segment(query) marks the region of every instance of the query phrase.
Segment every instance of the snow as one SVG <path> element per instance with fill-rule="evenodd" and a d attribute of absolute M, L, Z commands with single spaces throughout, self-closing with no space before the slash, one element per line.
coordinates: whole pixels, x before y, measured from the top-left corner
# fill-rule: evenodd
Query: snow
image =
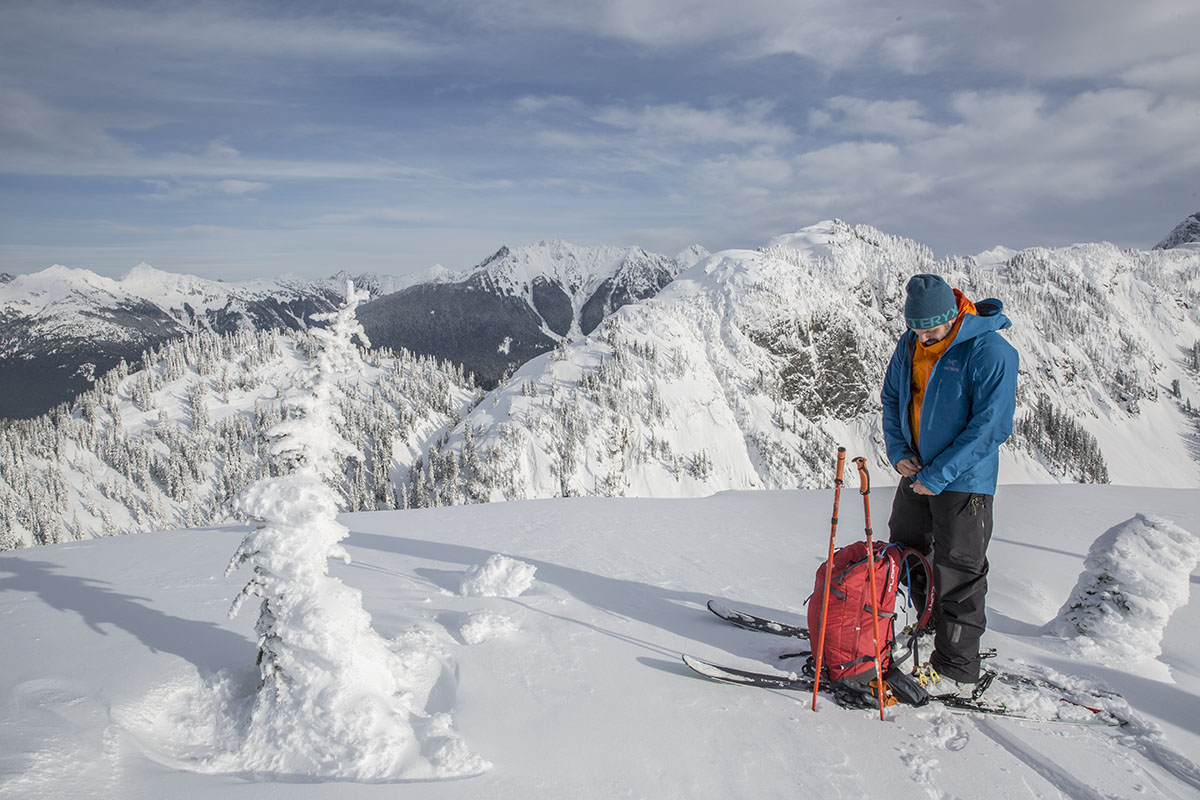
<path fill-rule="evenodd" d="M 140 336 L 147 341 L 153 338 L 131 328 L 127 320 L 112 321 L 113 311 L 151 307 L 164 316 L 155 323 L 161 325 L 168 317 L 179 329 L 161 328 L 160 335 L 207 329 L 211 324 L 206 315 L 245 314 L 249 305 L 278 303 L 284 305 L 340 292 L 346 279 L 307 280 L 291 276 L 228 282 L 163 271 L 142 262 L 115 280 L 87 270 L 56 266 L 0 283 L 0 311 L 16 319 L 27 318 L 33 322 L 33 341 L 48 337 L 124 342 Z M 434 283 L 456 277 L 443 268 L 434 268 L 421 275 L 396 278 L 368 274 L 361 277 L 377 293 L 395 291 L 425 279 Z M 248 316 L 241 324 L 245 330 L 255 325 Z M 295 319 L 296 327 L 306 327 L 307 320 Z"/>
<path fill-rule="evenodd" d="M 484 564 L 471 566 L 466 571 L 458 593 L 465 597 L 518 597 L 533 585 L 536 567 L 507 557 L 501 554 L 493 554 Z"/>
<path fill-rule="evenodd" d="M 209 754 L 196 763 L 201 771 L 258 775 L 265 777 L 368 781 L 459 777 L 478 773 L 487 763 L 467 750 L 446 715 L 426 710 L 427 700 L 441 674 L 439 658 L 426 647 L 390 647 L 373 628 L 359 591 L 327 573 L 330 558 L 349 559 L 340 543 L 350 531 L 336 519 L 338 494 L 331 484 L 340 473 L 339 457 L 354 451 L 334 424 L 341 419 L 332 398 L 339 383 L 364 367 L 353 340 L 366 338 L 355 317 L 355 307 L 368 296 L 346 281 L 346 300 L 337 312 L 316 316 L 331 324 L 313 331 L 321 346 L 293 404 L 305 411 L 274 426 L 267 434 L 276 440 L 271 448 L 297 467 L 286 475 L 261 477 L 237 501 L 247 516 L 260 522 L 238 547 L 227 574 L 248 563 L 254 573 L 235 600 L 230 615 L 235 615 L 248 597 L 262 597 L 257 633 L 260 680 L 229 693 L 230 682 L 220 683 L 222 701 L 210 713 L 216 724 L 200 729 L 219 732 L 204 747 Z M 182 706 L 193 709 L 196 700 L 188 699 Z"/>
<path fill-rule="evenodd" d="M 695 677 L 678 660 L 682 652 L 746 668 L 772 662 L 796 643 L 735 628 L 705 611 L 707 599 L 800 624 L 816 568 L 825 555 L 832 490 L 727 492 L 701 499 L 566 498 L 338 516 L 350 562 L 331 561 L 329 573 L 360 596 L 381 640 L 404 668 L 413 758 L 471 774 L 451 779 L 433 769 L 396 778 L 322 779 L 302 768 L 238 761 L 247 719 L 237 716 L 258 683 L 252 615 L 226 616 L 245 576 L 222 576 L 225 563 L 249 529 L 231 526 L 67 543 L 0 554 L 0 635 L 7 657 L 0 662 L 0 795 L 9 800 L 53 797 L 202 798 L 421 798 L 640 797 L 1189 798 L 1200 790 L 1200 604 L 1193 599 L 1200 490 L 1041 485 L 1000 487 L 991 549 L 988 646 L 999 648 L 996 664 L 1121 693 L 1131 723 L 1121 728 L 1055 726 L 952 714 L 940 707 L 889 709 L 884 724 L 873 711 L 848 711 L 823 700 L 813 713 L 808 695 L 721 685 Z M 1131 596 L 1160 599 L 1142 661 L 1077 656 L 1050 628 L 1079 585 L 1092 583 L 1101 570 L 1127 583 Z M 506 575 L 537 571 L 518 596 L 466 596 L 459 591 L 466 573 L 495 559 Z M 843 496 L 839 544 L 861 537 L 860 509 Z M 871 502 L 874 530 L 885 530 L 891 490 L 877 487 Z M 345 772 L 401 756 L 378 750 L 339 765 Z M 311 709 L 350 725 L 348 706 Z M 1152 617 L 1137 610 L 1124 621 L 1137 628 Z"/>
<path fill-rule="evenodd" d="M 1200 539 L 1167 521 L 1140 514 L 1103 534 L 1092 545 L 1077 584 L 1059 616 L 1048 626 L 1048 630 L 1066 638 L 1077 656 L 1102 663 L 1135 664 L 1149 655 L 1159 655 L 1163 631 L 1172 614 L 1188 602 L 1190 576 L 1200 562 Z"/>
<path fill-rule="evenodd" d="M 527 296 L 536 280 L 547 280 L 557 283 L 576 301 L 588 298 L 604 281 L 614 278 L 623 272 L 654 266 L 661 268 L 676 267 L 663 257 L 650 253 L 638 247 L 601 246 L 593 247 L 581 246 L 560 240 L 553 240 L 512 248 L 504 248 L 473 270 L 472 274 L 484 273 L 507 293 Z"/>
<path fill-rule="evenodd" d="M 519 627 L 507 616 L 485 612 L 480 612 L 470 616 L 460 629 L 459 633 L 464 642 L 471 645 L 480 644 L 492 639 L 510 634 L 518 631 Z"/>

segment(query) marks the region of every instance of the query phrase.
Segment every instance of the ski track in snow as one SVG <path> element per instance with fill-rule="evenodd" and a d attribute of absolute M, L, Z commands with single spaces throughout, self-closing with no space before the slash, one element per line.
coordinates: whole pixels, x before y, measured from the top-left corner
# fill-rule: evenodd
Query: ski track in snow
<path fill-rule="evenodd" d="M 1070 773 L 1049 757 L 1023 742 L 1013 731 L 1003 729 L 996 721 L 978 719 L 974 721 L 975 727 L 1006 751 L 1023 763 L 1068 797 L 1078 800 L 1113 800 L 1116 796 L 1100 792 Z"/>

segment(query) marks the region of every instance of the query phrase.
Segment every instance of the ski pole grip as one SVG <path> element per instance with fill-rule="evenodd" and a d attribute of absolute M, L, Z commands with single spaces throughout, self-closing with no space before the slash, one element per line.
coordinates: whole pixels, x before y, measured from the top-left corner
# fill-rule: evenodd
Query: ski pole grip
<path fill-rule="evenodd" d="M 839 447 L 837 453 L 837 458 L 835 484 L 840 485 L 843 481 L 844 467 L 846 455 L 846 449 L 843 447 Z"/>
<path fill-rule="evenodd" d="M 870 480 L 865 458 L 860 456 L 855 458 L 854 461 L 858 469 L 860 477 L 860 494 L 864 495 L 868 495 L 870 491 Z"/>

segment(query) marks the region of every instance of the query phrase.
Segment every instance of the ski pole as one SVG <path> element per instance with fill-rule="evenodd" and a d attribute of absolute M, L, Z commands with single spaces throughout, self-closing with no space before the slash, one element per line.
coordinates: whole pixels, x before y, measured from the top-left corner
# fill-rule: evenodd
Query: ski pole
<path fill-rule="evenodd" d="M 865 520 L 865 533 L 870 564 L 869 575 L 869 587 L 871 594 L 871 607 L 874 641 L 874 658 L 878 685 L 880 719 L 884 721 L 885 691 L 881 663 L 878 615 L 879 598 L 875 574 L 875 554 L 873 542 L 869 502 L 870 482 L 865 458 L 860 456 L 854 459 L 860 473 L 860 493 L 863 497 Z"/>
<path fill-rule="evenodd" d="M 823 661 L 823 651 L 826 626 L 826 616 L 829 598 L 832 567 L 838 518 L 838 511 L 843 478 L 845 459 L 845 447 L 838 447 L 835 480 L 835 493 L 828 553 L 825 570 L 825 577 L 816 650 L 816 661 L 812 708 L 815 712 L 817 705 L 817 696 L 820 684 Z"/>

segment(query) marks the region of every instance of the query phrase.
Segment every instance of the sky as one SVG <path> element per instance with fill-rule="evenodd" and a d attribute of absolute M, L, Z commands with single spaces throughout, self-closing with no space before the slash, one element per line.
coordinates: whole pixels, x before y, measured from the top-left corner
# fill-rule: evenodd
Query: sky
<path fill-rule="evenodd" d="M 431 267 L 470 268 L 500 247 L 546 240 L 642 247 L 670 255 L 694 243 L 712 250 L 759 246 L 772 237 L 833 217 L 924 242 L 939 256 L 1090 241 L 1148 249 L 1200 206 L 1200 8 L 1194 0 L 934 0 L 900 5 L 880 0 L 584 0 L 439 1 L 199 0 L 131 3 L 6 0 L 0 8 L 0 272 L 31 273 L 57 263 L 118 277 L 139 263 L 226 281 L 285 274 L 322 278 L 341 270 L 401 275 Z"/>

